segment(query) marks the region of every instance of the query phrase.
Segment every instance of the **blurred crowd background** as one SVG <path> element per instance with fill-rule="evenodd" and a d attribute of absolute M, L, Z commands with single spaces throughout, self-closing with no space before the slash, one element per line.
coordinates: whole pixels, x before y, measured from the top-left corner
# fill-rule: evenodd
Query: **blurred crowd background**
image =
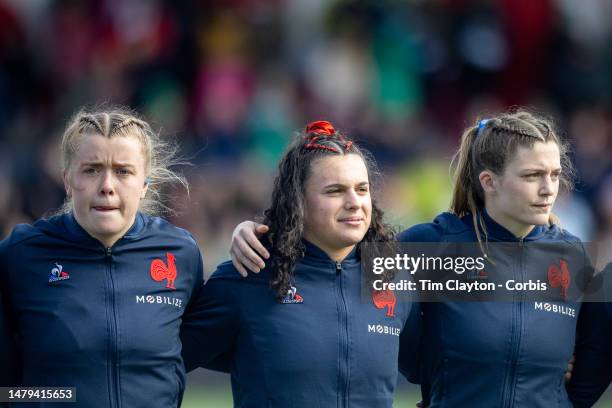
<path fill-rule="evenodd" d="M 254 217 L 267 207 L 276 162 L 290 138 L 309 121 L 325 118 L 372 150 L 386 175 L 383 192 L 390 219 L 401 227 L 428 220 L 448 206 L 450 193 L 449 162 L 464 127 L 474 123 L 477 117 L 518 105 L 528 106 L 553 118 L 560 132 L 572 141 L 578 178 L 575 192 L 561 199 L 556 209 L 567 228 L 586 240 L 612 240 L 612 2 L 593 0 L 447 0 L 427 1 L 281 0 L 171 1 L 149 0 L 0 0 L 0 229 L 4 237 L 17 222 L 30 222 L 61 204 L 63 197 L 57 144 L 67 120 L 80 106 L 113 103 L 128 105 L 145 115 L 161 133 L 177 140 L 191 166 L 182 169 L 191 182 L 190 196 L 174 191 L 175 222 L 194 232 L 203 248 L 208 272 L 227 255 L 227 247 L 234 224 Z"/>
<path fill-rule="evenodd" d="M 571 141 L 577 174 L 576 191 L 562 196 L 555 208 L 565 227 L 582 238 L 612 247 L 612 3 L 605 0 L 368 0 L 227 0 L 223 1 L 101 0 L 0 0 L 0 237 L 4 237 L 17 222 L 31 222 L 63 202 L 58 143 L 67 120 L 80 106 L 107 103 L 127 105 L 142 113 L 161 133 L 175 139 L 182 147 L 182 157 L 193 164 L 182 169 L 191 183 L 191 193 L 171 192 L 175 223 L 188 229 L 199 239 L 208 273 L 226 257 L 232 229 L 239 221 L 260 215 L 268 203 L 276 162 L 289 140 L 309 121 L 326 119 L 373 151 L 386 177 L 381 193 L 391 221 L 402 227 L 430 220 L 436 213 L 448 208 L 451 185 L 448 165 L 464 128 L 489 113 L 524 105 L 552 118 L 563 135 Z"/>

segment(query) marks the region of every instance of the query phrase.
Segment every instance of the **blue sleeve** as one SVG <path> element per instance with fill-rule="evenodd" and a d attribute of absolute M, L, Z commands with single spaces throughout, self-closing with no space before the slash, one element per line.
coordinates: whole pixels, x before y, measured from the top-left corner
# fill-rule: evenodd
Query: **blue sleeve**
<path fill-rule="evenodd" d="M 605 303 L 583 303 L 579 317 L 575 355 L 576 359 L 570 383 L 567 388 L 570 399 L 576 408 L 591 407 L 600 397 L 607 388 L 612 378 L 612 324 L 608 310 L 609 305 Z"/>
<path fill-rule="evenodd" d="M 0 365 L 0 386 L 12 386 L 19 385 L 20 381 L 20 355 L 11 326 L 11 317 L 7 294 L 8 264 L 8 260 L 6 256 L 7 250 L 7 240 L 0 243 L 0 361 L 3 361 Z"/>
<path fill-rule="evenodd" d="M 422 384 L 421 373 L 421 362 L 419 357 L 421 354 L 422 328 L 422 317 L 420 303 L 414 303 L 409 316 L 400 337 L 399 364 L 399 371 L 409 381 L 416 384 Z M 397 238 L 400 243 L 416 243 L 441 242 L 444 233 L 442 225 L 438 222 L 434 222 L 428 223 L 418 224 L 400 233 Z"/>
<path fill-rule="evenodd" d="M 181 328 L 182 354 L 187 372 L 199 367 L 229 372 L 239 328 L 239 312 L 240 304 L 237 292 L 242 285 L 236 279 L 224 277 L 218 269 L 207 282 L 199 288 L 191 305 L 185 314 Z"/>
<path fill-rule="evenodd" d="M 199 290 L 203 283 L 204 275 L 204 269 L 202 255 L 200 252 L 200 250 L 195 238 L 192 237 L 194 244 L 194 259 L 196 259 L 196 263 L 195 267 L 193 287 L 191 292 L 191 296 L 187 305 L 186 309 L 186 313 L 192 308 L 192 304 L 196 301 L 196 296 Z"/>
<path fill-rule="evenodd" d="M 410 313 L 400 336 L 400 343 L 398 367 L 400 372 L 410 383 L 421 384 L 420 351 L 420 346 L 422 330 L 422 318 L 420 304 L 415 302 L 412 306 Z M 430 223 L 419 224 L 409 228 L 402 232 L 397 236 L 397 240 L 401 243 L 420 242 L 439 242 L 442 236 L 442 230 L 438 223 Z"/>
<path fill-rule="evenodd" d="M 443 235 L 443 228 L 439 223 L 434 222 L 430 223 L 418 224 L 409 228 L 402 232 L 397 236 L 397 240 L 401 243 L 418 242 L 440 242 Z"/>
<path fill-rule="evenodd" d="M 422 328 L 422 317 L 420 304 L 415 302 L 411 304 L 411 309 L 408 317 L 400 335 L 400 341 L 398 363 L 398 367 L 401 374 L 409 381 L 416 384 L 420 384 L 421 380 L 420 369 L 420 361 L 419 357 L 421 354 L 420 347 Z"/>

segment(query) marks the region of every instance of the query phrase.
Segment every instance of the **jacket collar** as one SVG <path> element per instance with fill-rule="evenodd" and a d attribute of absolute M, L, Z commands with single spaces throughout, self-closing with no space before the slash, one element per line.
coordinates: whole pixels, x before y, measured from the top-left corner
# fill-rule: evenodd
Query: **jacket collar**
<path fill-rule="evenodd" d="M 304 239 L 302 241 L 305 247 L 305 254 L 304 259 L 305 261 L 312 260 L 318 262 L 320 262 L 336 264 L 336 262 L 330 258 L 328 254 L 319 247 Z M 349 266 L 354 264 L 359 263 L 358 249 L 358 245 L 356 245 L 347 256 L 340 262 L 342 266 Z"/>
<path fill-rule="evenodd" d="M 68 233 L 69 238 L 76 241 L 83 240 L 95 242 L 102 245 L 99 241 L 90 235 L 77 221 L 73 212 L 71 212 L 62 216 L 62 221 L 64 226 Z M 145 225 L 145 220 L 143 215 L 139 212 L 136 215 L 134 222 L 130 228 L 120 240 L 127 239 L 129 240 L 138 237 L 143 230 Z"/>
<path fill-rule="evenodd" d="M 549 229 L 548 226 L 542 225 L 537 225 L 531 230 L 529 234 L 522 239 L 518 238 L 514 234 L 491 218 L 486 209 L 482 209 L 481 214 L 489 236 L 501 241 L 534 241 L 543 238 Z"/>

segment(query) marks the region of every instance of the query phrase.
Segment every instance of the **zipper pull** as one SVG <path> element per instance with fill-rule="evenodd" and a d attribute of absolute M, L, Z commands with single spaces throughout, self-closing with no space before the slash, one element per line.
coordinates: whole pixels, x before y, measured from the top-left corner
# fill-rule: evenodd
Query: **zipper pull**
<path fill-rule="evenodd" d="M 336 274 L 339 275 L 341 274 L 342 270 L 342 266 L 340 262 L 337 262 L 335 263 L 336 267 Z"/>

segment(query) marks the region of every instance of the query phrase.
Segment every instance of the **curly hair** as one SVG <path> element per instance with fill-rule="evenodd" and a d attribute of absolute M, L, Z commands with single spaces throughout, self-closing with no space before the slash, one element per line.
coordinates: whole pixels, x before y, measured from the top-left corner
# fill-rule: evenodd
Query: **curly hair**
<path fill-rule="evenodd" d="M 271 228 L 262 241 L 271 254 L 271 266 L 273 273 L 270 286 L 276 291 L 278 297 L 284 296 L 290 288 L 295 264 L 304 257 L 305 247 L 302 240 L 304 231 L 305 207 L 305 184 L 309 176 L 313 162 L 325 157 L 355 154 L 362 158 L 367 169 L 371 186 L 372 208 L 371 224 L 361 242 L 373 242 L 395 247 L 395 230 L 383 220 L 383 212 L 378 206 L 374 197 L 374 192 L 380 174 L 372 155 L 360 147 L 333 128 L 330 123 L 321 121 L 310 124 L 290 145 L 279 162 L 278 174 L 275 178 L 271 206 L 264 211 L 264 223 Z M 390 275 L 384 277 L 384 279 L 391 279 Z"/>

